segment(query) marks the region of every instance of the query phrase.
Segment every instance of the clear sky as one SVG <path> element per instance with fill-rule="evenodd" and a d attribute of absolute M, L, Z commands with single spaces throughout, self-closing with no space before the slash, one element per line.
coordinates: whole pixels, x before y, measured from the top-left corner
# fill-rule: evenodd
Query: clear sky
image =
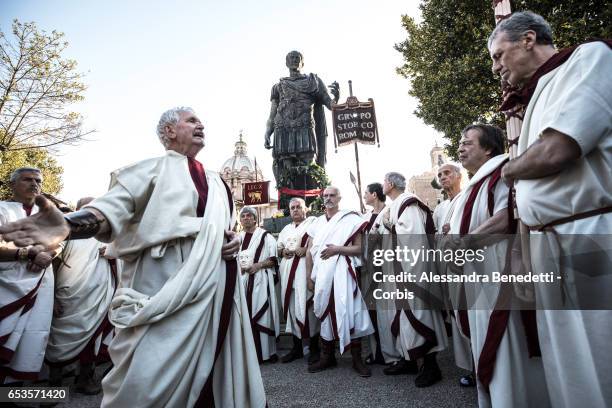
<path fill-rule="evenodd" d="M 359 145 L 362 185 L 380 180 L 387 171 L 398 171 L 409 177 L 430 169 L 429 152 L 439 135 L 413 115 L 417 102 L 408 95 L 409 81 L 396 74 L 395 69 L 402 64 L 402 55 L 393 46 L 407 37 L 401 23 L 401 14 L 418 17 L 418 0 L 383 0 L 237 1 L 186 0 L 182 1 L 70 1 L 0 0 L 0 27 L 8 35 L 12 19 L 37 22 L 39 29 L 63 31 L 70 44 L 64 55 L 78 61 L 78 69 L 85 74 L 85 101 L 73 107 L 85 116 L 85 127 L 97 130 L 90 140 L 76 147 L 64 147 L 58 159 L 64 170 L 64 189 L 59 196 L 74 203 L 79 197 L 102 194 L 107 189 L 110 171 L 139 160 L 163 154 L 163 149 L 155 134 L 155 127 L 161 113 L 168 108 L 181 105 L 193 107 L 205 124 L 206 146 L 198 157 L 206 167 L 217 171 L 233 151 L 239 132 L 243 130 L 250 157 L 256 156 L 266 178 L 272 180 L 271 153 L 263 147 L 265 125 L 269 112 L 271 86 L 288 73 L 285 63 L 286 52 L 296 49 L 304 55 L 304 72 L 315 72 L 328 84 L 335 80 L 341 84 L 341 103 L 348 95 L 347 80 L 352 79 L 354 93 L 361 101 L 371 97 L 375 101 L 381 147 Z M 356 194 L 349 178 L 349 170 L 355 171 L 354 148 L 348 145 L 334 154 L 333 139 L 328 137 L 328 170 L 333 183 L 343 189 L 344 207 L 358 208 Z M 328 111 L 328 130 L 331 136 L 331 118 Z"/>

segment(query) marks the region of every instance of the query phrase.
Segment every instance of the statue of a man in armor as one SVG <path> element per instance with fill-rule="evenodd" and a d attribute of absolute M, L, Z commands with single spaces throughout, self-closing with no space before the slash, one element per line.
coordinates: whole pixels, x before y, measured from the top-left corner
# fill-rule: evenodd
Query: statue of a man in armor
<path fill-rule="evenodd" d="M 278 184 L 282 170 L 290 167 L 307 165 L 316 157 L 316 161 L 319 166 L 324 167 L 326 160 L 326 142 L 327 132 L 323 105 L 331 110 L 332 100 L 322 80 L 315 74 L 304 74 L 300 72 L 303 66 L 303 55 L 297 51 L 292 51 L 286 55 L 286 64 L 289 70 L 289 77 L 281 78 L 279 82 L 273 86 L 271 94 L 271 109 L 266 128 L 265 139 L 265 147 L 272 150 L 274 162 L 273 171 Z M 332 103 L 337 103 L 339 96 L 339 84 L 335 82 L 328 86 L 334 98 Z M 270 142 L 272 134 L 274 138 L 272 146 Z"/>

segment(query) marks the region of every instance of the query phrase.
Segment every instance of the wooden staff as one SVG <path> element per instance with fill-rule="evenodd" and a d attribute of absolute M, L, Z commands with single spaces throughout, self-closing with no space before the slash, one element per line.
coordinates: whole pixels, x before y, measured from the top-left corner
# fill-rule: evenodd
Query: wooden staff
<path fill-rule="evenodd" d="M 518 155 L 518 141 L 522 125 L 522 119 L 525 107 L 521 107 L 519 111 L 511 115 L 506 114 L 506 132 L 509 145 L 509 156 L 510 160 L 515 159 Z M 529 231 L 526 225 L 521 222 L 514 198 L 513 201 L 513 217 L 517 222 L 517 226 L 520 239 L 520 246 L 523 271 L 531 271 L 530 245 L 529 240 Z M 512 13 L 510 0 L 493 0 L 493 6 L 495 19 L 497 25 L 502 20 L 506 18 Z M 524 300 L 532 301 L 533 293 L 516 294 Z M 510 85 L 502 80 L 501 85 L 504 91 Z M 514 187 L 512 187 L 509 194 L 514 194 Z"/>

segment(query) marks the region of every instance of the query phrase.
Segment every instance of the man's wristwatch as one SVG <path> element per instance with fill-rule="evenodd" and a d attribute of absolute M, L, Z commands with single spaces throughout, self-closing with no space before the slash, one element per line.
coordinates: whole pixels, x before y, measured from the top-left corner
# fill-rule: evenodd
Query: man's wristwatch
<path fill-rule="evenodd" d="M 28 256 L 29 252 L 29 248 L 25 247 L 22 247 L 17 250 L 16 256 L 16 260 L 21 261 L 29 261 L 29 257 Z"/>

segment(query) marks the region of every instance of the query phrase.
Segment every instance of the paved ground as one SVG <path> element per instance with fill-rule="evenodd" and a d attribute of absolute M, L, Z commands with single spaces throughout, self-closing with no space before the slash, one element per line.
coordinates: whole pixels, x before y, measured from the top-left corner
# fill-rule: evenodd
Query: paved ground
<path fill-rule="evenodd" d="M 377 408 L 394 407 L 477 407 L 476 390 L 473 388 L 467 389 L 457 386 L 461 372 L 455 367 L 451 351 L 447 350 L 439 355 L 439 361 L 443 374 L 443 381 L 429 388 L 423 389 L 416 388 L 413 383 L 415 376 L 385 376 L 382 371 L 383 366 L 373 366 L 373 376 L 369 378 L 360 378 L 352 371 L 350 353 L 346 352 L 344 356 L 340 358 L 338 367 L 321 373 L 307 374 L 305 361 L 300 360 L 287 364 L 264 364 L 261 368 L 270 407 L 373 407 Z M 56 407 L 85 408 L 99 407 L 102 396 L 86 396 L 72 392 L 69 403 L 59 405 Z M 98 368 L 98 375 L 101 376 L 106 366 Z M 64 379 L 65 384 L 71 383 L 73 378 Z M 282 347 L 281 355 L 287 348 Z"/>

